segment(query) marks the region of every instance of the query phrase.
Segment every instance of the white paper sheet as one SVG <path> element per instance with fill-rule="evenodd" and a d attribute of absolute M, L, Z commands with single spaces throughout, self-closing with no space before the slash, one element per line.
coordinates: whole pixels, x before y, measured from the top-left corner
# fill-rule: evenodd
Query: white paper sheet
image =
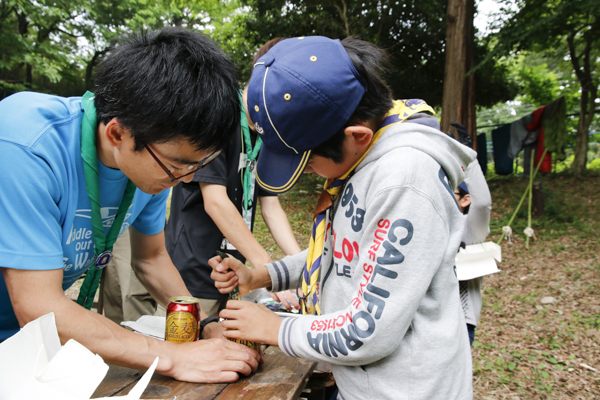
<path fill-rule="evenodd" d="M 106 375 L 108 368 L 100 356 L 96 355 L 74 340 L 70 340 L 61 347 L 53 312 L 49 313 L 27 324 L 17 333 L 0 344 L 0 399 L 5 400 L 41 399 L 48 400 L 88 400 Z M 158 362 L 158 357 L 152 366 L 129 394 L 123 398 L 130 400 L 138 400 L 146 387 Z"/>
<path fill-rule="evenodd" d="M 136 321 L 125 321 L 121 322 L 121 325 L 126 326 L 132 329 L 136 332 L 159 339 L 164 340 L 165 332 L 166 318 L 157 316 L 142 316 Z"/>
<path fill-rule="evenodd" d="M 159 360 L 158 356 L 151 366 L 137 383 L 126 396 L 118 396 L 99 398 L 95 400 L 115 399 L 116 398 L 130 400 L 139 400 L 151 379 Z"/>
<path fill-rule="evenodd" d="M 501 262 L 501 250 L 500 246 L 493 242 L 479 243 L 481 244 L 470 245 L 463 249 L 461 248 L 456 257 L 456 271 L 459 282 L 499 272 L 496 262 Z"/>

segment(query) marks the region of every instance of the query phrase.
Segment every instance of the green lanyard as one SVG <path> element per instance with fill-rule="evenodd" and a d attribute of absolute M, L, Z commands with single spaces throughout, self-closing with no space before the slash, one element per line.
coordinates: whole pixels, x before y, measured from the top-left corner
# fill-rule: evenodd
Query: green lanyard
<path fill-rule="evenodd" d="M 83 161 L 86 189 L 91 207 L 91 216 L 94 245 L 94 268 L 89 268 L 79 293 L 77 303 L 88 309 L 92 307 L 94 296 L 98 288 L 103 268 L 107 265 L 112 257 L 112 251 L 114 244 L 117 239 L 127 212 L 132 202 L 137 187 L 129 180 L 113 223 L 105 237 L 101 214 L 98 165 L 97 151 L 95 141 L 97 125 L 97 116 L 94 104 L 94 94 L 88 91 L 81 99 L 84 111 L 82 120 L 81 147 L 81 154 Z"/>
<path fill-rule="evenodd" d="M 251 219 L 251 213 L 248 213 L 248 208 L 252 204 L 254 197 L 255 179 L 254 172 L 256 165 L 256 160 L 262 144 L 262 139 L 258 137 L 253 148 L 252 145 L 249 128 L 243 102 L 242 100 L 241 117 L 241 128 L 243 140 L 242 147 L 242 153 L 246 153 L 246 162 L 245 167 L 242 172 L 243 200 L 243 216 L 250 229 Z"/>

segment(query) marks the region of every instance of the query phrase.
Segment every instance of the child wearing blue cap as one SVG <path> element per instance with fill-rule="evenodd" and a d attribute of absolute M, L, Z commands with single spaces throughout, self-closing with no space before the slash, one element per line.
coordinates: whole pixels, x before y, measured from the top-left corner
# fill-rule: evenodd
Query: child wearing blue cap
<path fill-rule="evenodd" d="M 465 171 L 465 180 L 459 184 L 455 191 L 455 196 L 463 214 L 465 214 L 465 228 L 462 239 L 463 245 L 471 245 L 484 242 L 489 233 L 489 227 L 492 198 L 487 183 L 478 162 L 472 162 Z M 483 303 L 481 289 L 483 282 L 483 276 L 459 282 L 461 303 L 463 308 L 469 339 L 471 346 L 475 338 L 475 331 L 478 324 Z"/>
<path fill-rule="evenodd" d="M 338 387 L 337 399 L 472 399 L 471 356 L 453 263 L 464 229 L 463 216 L 452 192 L 464 178 L 464 170 L 477 154 L 441 133 L 436 119 L 424 113 L 434 111 L 421 100 L 392 101 L 391 92 L 382 76 L 387 64 L 385 53 L 371 44 L 351 37 L 340 41 L 322 37 L 300 37 L 282 41 L 256 62 L 248 90 L 249 116 L 264 142 L 257 164 L 257 180 L 264 189 L 278 194 L 290 189 L 303 171 L 328 178 L 316 209 L 309 249 L 297 254 L 252 270 L 232 258 L 210 260 L 216 287 L 225 294 L 238 285 L 242 292 L 265 286 L 274 291 L 297 287 L 301 292 L 302 317 L 283 319 L 257 304 L 231 301 L 220 314 L 228 337 L 248 339 L 279 346 L 287 355 L 329 363 Z"/>

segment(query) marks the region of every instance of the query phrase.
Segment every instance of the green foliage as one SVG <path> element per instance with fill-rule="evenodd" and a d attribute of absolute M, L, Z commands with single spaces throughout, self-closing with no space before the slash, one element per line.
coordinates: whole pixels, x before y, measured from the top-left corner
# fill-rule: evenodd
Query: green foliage
<path fill-rule="evenodd" d="M 445 64 L 446 14 L 447 0 L 428 1 L 408 0 L 399 1 L 381 0 L 358 1 L 354 0 L 337 0 L 326 2 L 314 0 L 242 0 L 248 12 L 236 16 L 227 32 L 217 34 L 217 38 L 236 62 L 241 72 L 241 82 L 247 82 L 250 75 L 252 56 L 260 46 L 275 37 L 291 37 L 307 35 L 321 35 L 340 39 L 352 35 L 374 43 L 389 52 L 392 68 L 387 78 L 396 98 L 420 98 L 435 106 L 441 104 Z M 485 69 L 477 73 L 486 83 L 477 87 L 478 99 L 487 105 L 513 98 L 516 93 L 515 86 L 506 81 L 507 71 L 492 62 L 485 65 Z M 478 45 L 477 52 L 479 59 L 485 58 L 487 51 L 485 45 Z"/>
<path fill-rule="evenodd" d="M 550 54 L 556 59 L 567 60 L 571 65 L 570 74 L 578 80 L 578 86 L 573 92 L 579 92 L 579 108 L 582 112 L 577 125 L 576 142 L 576 151 L 572 168 L 575 173 L 580 174 L 584 172 L 586 166 L 587 136 L 594 114 L 600 86 L 600 77 L 597 73 L 597 68 L 600 58 L 600 8 L 597 0 L 517 0 L 516 7 L 495 37 L 496 46 L 489 57 L 512 54 L 524 51 L 532 51 L 545 55 Z M 544 90 L 544 85 L 549 83 L 553 77 L 542 77 L 540 67 L 531 69 L 523 68 L 521 72 L 521 78 L 530 85 L 529 93 L 532 101 L 537 102 L 551 97 L 551 92 Z"/>
<path fill-rule="evenodd" d="M 65 95 L 79 95 L 92 85 L 93 70 L 114 41 L 120 36 L 141 30 L 161 28 L 167 26 L 181 26 L 209 33 L 225 24 L 229 15 L 239 8 L 238 1 L 198 0 L 92 0 L 85 2 L 70 0 L 0 0 L 0 89 L 3 96 L 15 91 L 30 89 Z"/>
<path fill-rule="evenodd" d="M 43 82 L 56 83 L 62 79 L 62 73 L 74 61 L 77 50 L 77 44 L 76 37 L 86 23 L 82 3 L 64 0 L 39 0 L 33 1 L 11 0 L 0 0 L 0 80 L 0 87 L 7 88 L 13 90 L 34 89 Z"/>
<path fill-rule="evenodd" d="M 479 65 L 475 70 L 476 84 L 476 97 L 477 107 L 482 108 L 488 108 L 492 107 L 499 102 L 505 102 L 515 99 L 519 93 L 520 87 L 518 80 L 513 71 L 510 63 L 504 58 L 501 57 L 494 60 L 489 60 Z M 477 45 L 477 60 L 485 59 L 490 50 L 482 44 Z"/>
<path fill-rule="evenodd" d="M 519 72 L 519 78 L 527 89 L 527 97 L 531 98 L 533 104 L 540 106 L 548 104 L 557 98 L 558 80 L 557 75 L 551 71 L 548 71 L 546 63 L 541 65 L 533 66 L 532 67 L 525 65 L 523 67 Z"/>

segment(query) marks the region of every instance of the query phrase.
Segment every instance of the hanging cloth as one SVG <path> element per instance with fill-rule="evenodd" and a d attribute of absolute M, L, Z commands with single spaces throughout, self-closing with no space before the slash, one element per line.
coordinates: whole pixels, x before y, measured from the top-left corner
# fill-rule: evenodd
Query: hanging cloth
<path fill-rule="evenodd" d="M 557 160 L 562 161 L 566 159 L 565 148 L 568 140 L 568 136 L 566 126 L 566 102 L 564 96 L 562 96 L 557 99 L 546 106 L 543 112 L 542 125 L 544 132 L 544 148 L 550 153 L 554 153 Z"/>
<path fill-rule="evenodd" d="M 243 193 L 242 206 L 242 215 L 249 229 L 252 230 L 252 221 L 254 194 L 256 186 L 256 178 L 254 172 L 256 168 L 257 159 L 262 143 L 262 139 L 258 136 L 253 147 L 243 101 L 240 94 L 241 108 L 241 119 L 242 153 L 240 156 L 240 162 Z"/>
<path fill-rule="evenodd" d="M 77 303 L 88 309 L 92 307 L 94 296 L 99 285 L 102 270 L 109 262 L 112 257 L 112 249 L 121 229 L 126 213 L 132 202 L 137 187 L 129 180 L 113 223 L 105 236 L 101 215 L 98 164 L 97 152 L 95 143 L 97 124 L 97 116 L 94 104 L 94 94 L 88 91 L 82 98 L 83 113 L 81 135 L 81 154 L 83 161 L 86 190 L 90 201 L 91 211 L 92 230 L 94 243 L 94 268 L 89 268 L 87 272 L 78 297 Z"/>
<path fill-rule="evenodd" d="M 538 165 L 543 155 L 545 155 L 539 171 L 543 173 L 547 173 L 551 172 L 552 166 L 552 158 L 550 152 L 544 152 L 544 147 L 545 135 L 544 130 L 542 125 L 545 106 L 542 106 L 534 111 L 533 116 L 533 122 L 527 125 L 526 128 L 530 131 L 538 130 L 539 128 L 539 133 L 536 147 L 535 158 L 535 165 Z"/>
<path fill-rule="evenodd" d="M 317 284 L 319 277 L 326 225 L 326 218 L 327 212 L 342 190 L 348 177 L 353 173 L 355 168 L 364 158 L 381 136 L 385 130 L 392 126 L 403 122 L 414 114 L 425 111 L 435 114 L 434 110 L 422 100 L 412 99 L 394 101 L 392 109 L 387 113 L 383 122 L 373 137 L 366 151 L 358 161 L 343 175 L 336 179 L 328 179 L 321 194 L 314 214 L 313 225 L 306 262 L 301 276 L 302 282 L 301 310 L 303 314 L 321 314 L 318 298 Z"/>

